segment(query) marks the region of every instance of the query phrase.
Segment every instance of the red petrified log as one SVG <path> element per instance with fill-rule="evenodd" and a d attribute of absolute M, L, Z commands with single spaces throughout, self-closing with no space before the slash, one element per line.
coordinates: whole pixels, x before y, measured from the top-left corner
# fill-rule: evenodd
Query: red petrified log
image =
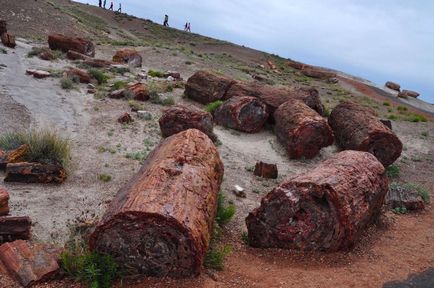
<path fill-rule="evenodd" d="M 14 48 L 16 47 L 15 36 L 12 35 L 7 32 L 4 33 L 0 35 L 1 41 L 5 46 L 10 48 Z"/>
<path fill-rule="evenodd" d="M 86 60 L 88 59 L 92 57 L 86 55 L 73 50 L 68 50 L 66 54 L 67 59 L 72 60 Z"/>
<path fill-rule="evenodd" d="M 281 248 L 305 250 L 324 250 L 329 251 L 346 250 L 352 247 L 360 237 L 367 225 L 373 222 L 380 213 L 388 188 L 388 182 L 384 167 L 369 153 L 357 151 L 345 151 L 337 154 L 306 173 L 288 178 L 262 199 L 261 206 L 250 213 L 246 219 L 249 242 L 252 246 L 266 248 L 277 247 Z"/>
<path fill-rule="evenodd" d="M 162 116 L 159 120 L 159 123 L 163 138 L 164 137 L 168 137 L 188 129 L 197 129 L 209 136 L 211 140 L 216 141 L 217 139 L 216 135 L 213 132 L 213 118 L 211 114 L 201 109 L 191 106 L 176 105 L 165 110 Z"/>
<path fill-rule="evenodd" d="M 11 163 L 7 164 L 6 171 L 6 176 L 3 181 L 7 182 L 34 183 L 63 183 L 67 176 L 65 170 L 61 166 L 57 165 L 34 163 L 20 162 L 22 163 Z"/>
<path fill-rule="evenodd" d="M 70 50 L 78 52 L 88 56 L 94 57 L 95 53 L 95 48 L 93 43 L 87 40 L 79 38 L 69 37 L 59 34 L 50 34 L 48 37 L 48 42 L 50 49 L 55 50 L 61 50 L 66 53 Z"/>
<path fill-rule="evenodd" d="M 91 236 L 90 249 L 109 254 L 119 263 L 125 266 L 132 274 L 142 274 L 162 277 L 166 276 L 178 278 L 198 275 L 210 240 L 216 210 L 217 196 L 223 176 L 223 165 L 216 148 L 208 136 L 196 129 L 189 129 L 165 139 L 149 156 L 138 174 L 123 188 L 118 192 L 101 222 Z"/>
<path fill-rule="evenodd" d="M 0 246 L 0 259 L 4 264 L 6 271 L 24 287 L 29 287 L 35 284 L 43 282 L 48 280 L 55 276 L 60 269 L 58 262 L 60 258 L 61 249 L 48 244 L 38 244 L 27 241 L 18 240 L 11 243 L 7 243 Z"/>
<path fill-rule="evenodd" d="M 10 242 L 21 239 L 24 240 L 28 240 L 30 237 L 31 221 L 29 217 L 12 217 L 6 216 L 4 217 L 0 217 L 0 243 Z"/>
<path fill-rule="evenodd" d="M 192 76 L 188 79 L 185 89 L 185 95 L 189 98 L 200 103 L 204 104 L 208 104 L 215 101 L 220 100 L 225 100 L 225 96 L 227 91 L 230 87 L 235 81 L 227 77 L 222 76 L 206 71 L 198 71 Z"/>
<path fill-rule="evenodd" d="M 27 144 L 26 144 L 19 146 L 17 149 L 5 152 L 1 151 L 0 152 L 0 168 L 1 170 L 5 170 L 8 163 L 14 163 L 23 161 L 28 152 L 29 152 L 30 148 Z"/>
<path fill-rule="evenodd" d="M 257 162 L 255 166 L 254 175 L 259 177 L 271 179 L 277 179 L 278 175 L 278 170 L 276 164 L 268 164 L 261 161 L 259 162 Z"/>
<path fill-rule="evenodd" d="M 136 50 L 132 49 L 127 48 L 117 51 L 116 54 L 112 57 L 113 62 L 122 63 L 126 63 L 131 66 L 134 67 L 141 67 L 142 65 L 142 58 L 139 53 Z"/>
<path fill-rule="evenodd" d="M 121 115 L 118 119 L 118 122 L 122 124 L 128 124 L 134 122 L 134 120 L 128 112 L 125 112 L 125 113 Z"/>
<path fill-rule="evenodd" d="M 8 214 L 9 212 L 9 203 L 8 205 L 9 199 L 9 194 L 6 189 L 0 186 L 0 216 L 3 216 Z"/>
<path fill-rule="evenodd" d="M 275 132 L 279 141 L 284 145 L 291 159 L 298 159 L 304 157 L 308 159 L 313 158 L 319 154 L 321 148 L 328 146 L 333 144 L 333 133 L 326 120 L 317 113 L 302 102 L 297 100 L 295 101 L 289 101 L 281 105 L 275 112 L 274 117 L 276 123 L 275 128 Z"/>
<path fill-rule="evenodd" d="M 345 102 L 338 105 L 332 112 L 328 121 L 334 132 L 337 142 L 342 149 L 349 150 L 354 150 L 365 151 L 375 155 L 384 166 L 390 166 L 401 154 L 403 146 L 399 138 L 374 115 L 372 111 L 358 104 L 350 102 Z"/>
<path fill-rule="evenodd" d="M 260 100 L 254 97 L 243 96 L 245 97 L 234 97 L 226 101 L 220 106 L 216 110 L 214 113 L 214 118 L 217 124 L 244 132 L 251 133 L 259 132 L 263 127 L 268 118 L 267 106 Z"/>
<path fill-rule="evenodd" d="M 248 96 L 256 97 L 262 100 L 267 105 L 269 114 L 272 115 L 280 105 L 288 101 L 300 100 L 323 116 L 324 111 L 324 107 L 321 102 L 318 91 L 313 88 L 284 88 L 261 84 L 253 82 L 238 82 L 231 85 L 225 96 L 225 100 L 233 97 Z"/>
<path fill-rule="evenodd" d="M 306 76 L 313 78 L 322 79 L 320 80 L 325 80 L 336 77 L 336 73 L 334 73 L 317 68 L 311 67 L 307 68 L 303 68 L 301 72 Z"/>
<path fill-rule="evenodd" d="M 67 76 L 71 78 L 76 77 L 79 79 L 80 83 L 90 83 L 91 79 L 91 77 L 87 71 L 80 69 L 71 67 L 68 71 L 66 71 Z"/>

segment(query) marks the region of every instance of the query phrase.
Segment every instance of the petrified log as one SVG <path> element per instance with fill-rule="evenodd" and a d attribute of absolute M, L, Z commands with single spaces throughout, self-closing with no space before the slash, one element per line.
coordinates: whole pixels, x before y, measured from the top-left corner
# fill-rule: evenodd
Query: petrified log
<path fill-rule="evenodd" d="M 316 68 L 311 67 L 307 68 L 306 67 L 301 70 L 301 71 L 304 75 L 309 77 L 318 79 L 325 80 L 336 77 L 336 73 L 334 73 Z"/>
<path fill-rule="evenodd" d="M 109 94 L 109 97 L 114 99 L 118 99 L 125 98 L 132 99 L 140 101 L 144 101 L 149 100 L 150 96 L 150 93 L 148 87 L 141 83 L 136 83 L 131 85 L 130 85 L 126 88 L 113 91 Z"/>
<path fill-rule="evenodd" d="M 385 201 L 388 206 L 392 209 L 405 207 L 408 210 L 421 210 L 425 208 L 425 203 L 418 191 L 417 188 L 412 185 L 408 184 L 402 184 L 392 183 L 391 185 Z"/>
<path fill-rule="evenodd" d="M 324 250 L 329 251 L 346 250 L 352 247 L 360 237 L 365 227 L 374 221 L 380 213 L 388 187 L 388 182 L 384 167 L 374 156 L 366 152 L 354 151 L 343 151 L 328 159 L 312 170 L 297 176 L 289 177 L 262 199 L 260 207 L 251 212 L 246 219 L 249 242 L 251 246 L 266 248 L 276 247 L 289 249 L 310 250 Z"/>
<path fill-rule="evenodd" d="M 26 72 L 27 75 L 31 75 L 35 78 L 40 79 L 46 78 L 51 76 L 51 73 L 47 72 L 49 71 L 39 70 L 31 69 L 27 69 Z"/>
<path fill-rule="evenodd" d="M 91 67 L 98 68 L 108 68 L 115 63 L 107 60 L 101 59 L 95 59 L 91 58 L 83 61 L 83 63 Z"/>
<path fill-rule="evenodd" d="M 350 102 L 343 102 L 333 109 L 328 121 L 334 132 L 337 143 L 342 149 L 349 150 L 353 150 L 366 151 L 376 156 L 379 161 L 386 167 L 392 164 L 401 154 L 403 146 L 399 138 L 374 115 L 371 110 L 364 107 L 358 104 Z"/>
<path fill-rule="evenodd" d="M 284 88 L 261 84 L 253 82 L 238 82 L 231 85 L 224 98 L 229 99 L 235 97 L 249 96 L 261 99 L 267 106 L 269 115 L 273 115 L 276 109 L 282 104 L 288 101 L 300 100 L 323 116 L 324 111 L 324 107 L 321 102 L 318 91 L 313 88 L 297 88 L 293 87 L 289 88 Z"/>
<path fill-rule="evenodd" d="M 128 124 L 134 122 L 134 120 L 128 112 L 126 112 L 119 117 L 118 118 L 118 122 L 122 124 Z"/>
<path fill-rule="evenodd" d="M 94 57 L 95 53 L 95 49 L 94 44 L 90 41 L 80 38 L 71 37 L 65 36 L 61 34 L 50 34 L 48 37 L 48 42 L 50 49 L 55 50 L 61 50 L 66 53 L 70 50 L 78 52 L 88 56 Z"/>
<path fill-rule="evenodd" d="M 12 35 L 7 32 L 4 33 L 0 35 L 1 41 L 5 46 L 10 48 L 14 48 L 16 47 L 15 36 Z"/>
<path fill-rule="evenodd" d="M 0 20 L 0 35 L 2 35 L 2 34 L 7 32 L 7 22 L 4 20 Z"/>
<path fill-rule="evenodd" d="M 0 152 L 0 170 L 5 170 L 8 163 L 11 163 L 22 162 L 27 154 L 29 153 L 30 147 L 26 144 L 19 146 L 17 149 L 5 152 L 1 151 Z"/>
<path fill-rule="evenodd" d="M 277 179 L 278 175 L 278 171 L 277 166 L 276 164 L 268 164 L 261 161 L 260 161 L 256 163 L 254 171 L 254 175 L 260 177 L 270 179 Z"/>
<path fill-rule="evenodd" d="M 65 170 L 59 165 L 48 164 L 32 163 L 23 162 L 19 163 L 11 163 L 7 164 L 6 171 L 6 176 L 4 179 L 5 182 L 36 183 L 63 183 L 67 176 Z"/>
<path fill-rule="evenodd" d="M 305 64 L 300 62 L 289 59 L 288 58 L 287 64 L 288 66 L 298 70 L 301 70 L 307 66 L 309 66 Z"/>
<path fill-rule="evenodd" d="M 300 101 L 296 100 L 286 102 L 279 107 L 274 114 L 275 124 L 275 132 L 278 139 L 286 149 L 291 159 L 299 159 L 303 157 L 309 159 L 313 158 L 319 154 L 321 148 L 326 147 L 333 144 L 333 133 L 326 120 L 315 111 Z"/>
<path fill-rule="evenodd" d="M 55 59 L 55 57 L 52 51 L 48 48 L 44 48 L 39 54 L 38 57 L 43 60 L 50 61 Z"/>
<path fill-rule="evenodd" d="M 400 92 L 400 90 L 401 86 L 399 84 L 389 81 L 387 82 L 386 82 L 385 86 L 390 89 Z"/>
<path fill-rule="evenodd" d="M 407 98 L 409 97 L 416 98 L 420 96 L 420 93 L 414 91 L 408 90 L 402 90 L 398 95 L 398 97 L 403 98 Z"/>
<path fill-rule="evenodd" d="M 90 238 L 90 249 L 109 254 L 119 263 L 127 268 L 130 273 L 155 276 L 186 277 L 198 275 L 210 240 L 216 210 L 217 196 L 223 176 L 223 165 L 216 148 L 208 136 L 196 129 L 189 129 L 165 139 L 149 156 L 141 169 L 131 181 L 118 192 L 100 223 Z"/>
<path fill-rule="evenodd" d="M 163 137 L 168 137 L 188 129 L 197 129 L 209 136 L 211 140 L 216 141 L 217 139 L 216 135 L 213 132 L 213 118 L 210 113 L 192 106 L 175 105 L 165 110 L 163 114 L 159 120 L 159 124 L 161 132 Z"/>
<path fill-rule="evenodd" d="M 9 194 L 6 189 L 0 186 L 0 216 L 3 216 L 8 214 L 9 212 L 9 203 L 8 205 L 9 199 Z"/>
<path fill-rule="evenodd" d="M 70 69 L 66 71 L 67 76 L 70 78 L 74 78 L 74 77 L 78 78 L 80 83 L 90 83 L 91 79 L 91 77 L 87 71 L 85 70 L 80 69 L 71 67 Z"/>
<path fill-rule="evenodd" d="M 67 59 L 72 60 L 86 60 L 91 58 L 91 57 L 86 55 L 73 50 L 68 50 L 66 54 Z"/>
<path fill-rule="evenodd" d="M 29 287 L 35 284 L 43 282 L 48 280 L 55 276 L 60 269 L 58 262 L 60 259 L 61 249 L 52 245 L 46 244 L 37 244 L 29 241 L 18 240 L 13 242 L 4 244 L 0 246 L 0 261 L 4 263 L 6 271 L 24 287 Z"/>
<path fill-rule="evenodd" d="M 112 59 L 114 61 L 112 62 L 122 63 L 126 63 L 130 66 L 135 67 L 141 67 L 142 65 L 142 58 L 139 53 L 136 50 L 132 49 L 126 48 L 120 50 L 116 52 Z"/>
<path fill-rule="evenodd" d="M 188 80 L 185 89 L 185 95 L 189 98 L 200 103 L 204 104 L 208 104 L 215 101 L 229 99 L 225 97 L 226 93 L 230 87 L 235 81 L 227 77 L 218 75 L 214 73 L 207 71 L 198 71 L 192 76 Z"/>
<path fill-rule="evenodd" d="M 31 221 L 29 217 L 14 217 L 4 216 L 0 218 L 0 243 L 10 242 L 21 239 L 22 240 L 26 240 L 30 239 Z"/>
<path fill-rule="evenodd" d="M 215 110 L 214 115 L 214 119 L 218 125 L 220 125 L 244 132 L 251 133 L 259 132 L 263 127 L 267 120 L 269 115 L 267 111 L 267 107 L 260 99 L 253 97 L 246 96 L 242 97 L 234 97 L 226 101 Z"/>

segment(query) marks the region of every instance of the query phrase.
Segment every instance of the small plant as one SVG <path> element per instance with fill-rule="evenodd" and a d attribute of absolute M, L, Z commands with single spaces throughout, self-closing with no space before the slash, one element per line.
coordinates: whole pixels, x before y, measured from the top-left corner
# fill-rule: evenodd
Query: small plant
<path fill-rule="evenodd" d="M 400 173 L 400 169 L 399 166 L 393 164 L 386 168 L 386 172 L 388 177 L 391 178 L 396 178 L 398 177 Z"/>
<path fill-rule="evenodd" d="M 74 81 L 73 83 L 72 79 L 68 78 L 62 78 L 60 81 L 61 88 L 65 90 L 69 90 L 73 88 L 74 86 Z"/>
<path fill-rule="evenodd" d="M 398 112 L 399 111 L 408 111 L 408 108 L 404 106 L 400 105 L 397 107 Z"/>
<path fill-rule="evenodd" d="M 421 133 L 421 136 L 426 137 L 428 137 L 429 133 L 426 131 L 425 131 Z"/>
<path fill-rule="evenodd" d="M 412 114 L 405 119 L 407 121 L 418 123 L 416 122 L 427 122 L 427 120 L 425 116 L 418 114 Z"/>
<path fill-rule="evenodd" d="M 142 162 L 143 161 L 147 158 L 148 154 L 148 152 L 143 150 L 143 151 L 134 152 L 126 154 L 125 158 L 130 159 Z"/>
<path fill-rule="evenodd" d="M 98 177 L 99 180 L 103 182 L 110 182 L 112 180 L 112 176 L 107 174 L 100 174 Z"/>
<path fill-rule="evenodd" d="M 127 86 L 127 82 L 125 81 L 120 80 L 115 82 L 114 81 L 113 87 L 112 85 L 113 90 L 118 90 L 126 87 Z"/>
<path fill-rule="evenodd" d="M 246 166 L 245 169 L 247 172 L 253 172 L 255 169 L 255 167 L 253 166 Z"/>
<path fill-rule="evenodd" d="M 245 243 L 243 244 L 249 245 L 249 241 L 248 234 L 247 232 L 243 232 L 241 235 L 241 240 Z"/>
<path fill-rule="evenodd" d="M 155 91 L 151 91 L 150 94 L 150 102 L 154 104 L 161 104 L 162 102 L 160 95 Z"/>
<path fill-rule="evenodd" d="M 386 117 L 390 120 L 397 120 L 398 118 L 396 115 L 392 114 L 391 114 Z"/>
<path fill-rule="evenodd" d="M 130 70 L 128 67 L 113 67 L 109 70 L 116 74 L 120 74 L 122 75 L 131 71 Z"/>
<path fill-rule="evenodd" d="M 150 70 L 149 69 L 148 74 L 149 76 L 157 78 L 165 78 L 164 75 L 164 73 L 160 71 Z"/>
<path fill-rule="evenodd" d="M 390 102 L 385 101 L 384 103 L 383 101 L 383 106 L 390 106 Z"/>
<path fill-rule="evenodd" d="M 407 208 L 403 207 L 397 207 L 392 210 L 395 214 L 406 214 L 408 212 Z"/>
<path fill-rule="evenodd" d="M 173 96 L 170 96 L 166 98 L 162 101 L 162 105 L 165 106 L 171 106 L 175 104 L 175 100 Z"/>
<path fill-rule="evenodd" d="M 102 71 L 98 69 L 92 68 L 88 70 L 89 74 L 92 78 L 96 79 L 99 85 L 106 83 L 109 78 L 109 76 L 107 75 Z"/>
<path fill-rule="evenodd" d="M 328 118 L 329 117 L 331 113 L 331 109 L 329 107 L 325 106 L 324 109 L 324 116 Z"/>
<path fill-rule="evenodd" d="M 4 54 L 8 54 L 7 50 L 5 48 L 1 47 L 0 49 L 0 53 Z"/>
<path fill-rule="evenodd" d="M 230 245 L 226 245 L 220 248 L 216 248 L 214 245 L 210 245 L 210 246 L 205 256 L 204 263 L 204 265 L 206 268 L 218 270 L 220 271 L 224 269 L 224 261 L 227 255 L 231 253 L 232 249 Z"/>
<path fill-rule="evenodd" d="M 136 101 L 134 100 L 128 100 L 128 104 L 129 106 L 133 111 L 137 111 L 145 109 L 144 108 L 144 106 Z"/>
<path fill-rule="evenodd" d="M 225 202 L 225 198 L 224 194 L 220 192 L 218 195 L 217 208 L 216 220 L 219 225 L 219 226 L 223 226 L 229 222 L 233 217 L 236 211 L 235 205 L 233 204 L 226 205 Z"/>
<path fill-rule="evenodd" d="M 213 102 L 205 106 L 204 110 L 207 112 L 212 113 L 223 104 L 223 101 L 222 100 L 218 100 Z"/>

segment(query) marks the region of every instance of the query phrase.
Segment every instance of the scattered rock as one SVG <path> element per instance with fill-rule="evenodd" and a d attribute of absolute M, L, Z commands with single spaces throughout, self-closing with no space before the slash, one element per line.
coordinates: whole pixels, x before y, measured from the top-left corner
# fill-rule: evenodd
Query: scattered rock
<path fill-rule="evenodd" d="M 403 91 L 398 94 L 398 97 L 403 98 L 407 98 L 409 97 L 416 98 L 420 96 L 421 95 L 417 92 L 409 90 L 401 90 Z"/>
<path fill-rule="evenodd" d="M 245 192 L 244 188 L 240 187 L 242 186 L 236 185 L 235 184 L 233 191 L 233 192 L 236 196 L 241 198 L 245 198 L 247 197 Z"/>
<path fill-rule="evenodd" d="M 141 83 L 129 83 L 127 87 L 128 88 L 116 90 L 111 92 L 109 95 L 110 98 L 117 99 L 125 98 L 132 99 L 139 101 L 144 101 L 149 100 L 150 96 L 148 88 L 143 84 Z"/>
<path fill-rule="evenodd" d="M 389 191 L 386 197 L 386 204 L 392 209 L 405 207 L 408 210 L 421 210 L 425 208 L 425 203 L 423 199 L 420 195 L 418 191 L 414 186 L 407 184 L 402 184 L 392 183 L 389 188 Z"/>
<path fill-rule="evenodd" d="M 0 243 L 4 243 L 13 241 L 18 240 L 26 240 L 30 239 L 31 221 L 29 217 L 20 217 L 2 216 L 0 219 Z"/>
<path fill-rule="evenodd" d="M 6 176 L 3 181 L 7 182 L 32 183 L 63 183 L 67 177 L 66 172 L 62 167 L 58 165 L 48 164 L 32 163 L 24 162 L 18 163 L 11 163 L 7 164 L 6 171 Z"/>
<path fill-rule="evenodd" d="M 335 77 L 331 77 L 333 78 L 329 78 L 328 81 L 329 83 L 333 84 L 337 84 L 339 81 L 339 79 Z"/>
<path fill-rule="evenodd" d="M 277 68 L 275 64 L 270 60 L 267 60 L 267 64 L 270 69 L 273 70 L 277 70 Z"/>
<path fill-rule="evenodd" d="M 43 60 L 50 61 L 55 59 L 55 57 L 51 50 L 48 48 L 44 48 L 39 52 L 38 57 Z"/>
<path fill-rule="evenodd" d="M 152 120 L 152 116 L 151 112 L 147 111 L 140 110 L 136 112 L 138 113 L 137 114 L 138 118 L 145 120 Z"/>
<path fill-rule="evenodd" d="M 68 69 L 66 72 L 66 73 L 69 78 L 73 78 L 75 77 L 80 80 L 78 81 L 81 83 L 90 83 L 91 81 L 91 77 L 87 71 L 85 70 L 80 69 L 72 67 Z"/>
<path fill-rule="evenodd" d="M 385 86 L 390 89 L 400 92 L 400 90 L 401 86 L 399 84 L 389 81 L 387 82 L 386 82 Z"/>
<path fill-rule="evenodd" d="M 256 176 L 268 179 L 277 179 L 278 177 L 278 169 L 276 164 L 268 164 L 261 161 L 260 161 L 256 163 L 254 173 Z"/>
<path fill-rule="evenodd" d="M 109 98 L 116 99 L 120 99 L 124 97 L 124 95 L 125 89 L 117 89 L 119 90 L 115 90 L 111 92 L 110 91 Z"/>
<path fill-rule="evenodd" d="M 143 80 L 147 80 L 148 76 L 146 73 L 140 73 L 139 72 L 138 77 Z"/>
<path fill-rule="evenodd" d="M 90 41 L 81 38 L 77 38 L 65 36 L 61 34 L 50 34 L 48 37 L 48 42 L 50 49 L 55 50 L 61 50 L 66 53 L 70 50 L 75 51 L 88 56 L 94 57 L 95 53 L 95 48 L 94 44 Z"/>
<path fill-rule="evenodd" d="M 181 76 L 179 72 L 171 71 L 167 71 L 164 75 L 165 78 L 172 77 L 173 80 L 171 81 L 177 81 L 182 80 Z"/>
<path fill-rule="evenodd" d="M 9 194 L 5 188 L 1 186 L 0 187 L 0 216 L 4 216 L 9 214 Z"/>
<path fill-rule="evenodd" d="M 220 100 L 225 100 L 224 98 L 227 91 L 235 81 L 233 79 L 223 76 L 218 75 L 211 72 L 205 71 L 198 71 L 192 76 L 188 80 L 186 84 L 185 91 L 185 95 L 189 98 L 200 103 L 204 104 L 208 104 L 215 101 Z"/>
<path fill-rule="evenodd" d="M 96 89 L 96 86 L 93 84 L 89 83 L 87 86 L 88 89 Z"/>
<path fill-rule="evenodd" d="M 130 66 L 135 67 L 141 67 L 142 65 L 142 58 L 139 53 L 136 50 L 132 49 L 127 48 L 117 51 L 116 53 L 113 57 L 113 62 L 120 63 L 126 63 Z"/>
<path fill-rule="evenodd" d="M 128 124 L 133 122 L 134 121 L 130 114 L 126 112 L 118 118 L 118 122 L 122 124 Z"/>
<path fill-rule="evenodd" d="M 11 48 L 15 48 L 16 47 L 15 36 L 12 35 L 7 32 L 1 34 L 0 39 L 1 37 L 1 42 L 7 47 Z"/>
<path fill-rule="evenodd" d="M 49 72 L 41 70 L 27 69 L 26 72 L 27 75 L 31 75 L 35 78 L 40 79 L 49 77 L 52 75 Z"/>
<path fill-rule="evenodd" d="M 95 94 L 96 93 L 96 89 L 88 89 L 87 92 L 89 94 Z"/>
<path fill-rule="evenodd" d="M 20 283 L 23 287 L 29 287 L 35 284 L 43 282 L 48 280 L 55 276 L 60 270 L 59 262 L 62 249 L 48 244 L 37 244 L 29 241 L 18 240 L 13 242 L 4 244 L 0 246 L 0 258 L 9 274 Z"/>

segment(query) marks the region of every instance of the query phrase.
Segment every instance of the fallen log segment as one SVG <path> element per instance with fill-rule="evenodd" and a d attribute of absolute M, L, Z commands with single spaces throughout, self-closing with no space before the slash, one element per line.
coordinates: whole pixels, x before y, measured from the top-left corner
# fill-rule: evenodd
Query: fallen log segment
<path fill-rule="evenodd" d="M 197 102 L 204 104 L 208 104 L 214 102 L 218 100 L 226 100 L 225 96 L 227 91 L 235 81 L 233 79 L 223 76 L 218 75 L 214 73 L 206 71 L 198 71 L 192 76 L 188 80 L 185 87 L 185 95 L 189 98 Z"/>
<path fill-rule="evenodd" d="M 217 124 L 233 129 L 248 133 L 254 133 L 259 132 L 267 121 L 269 115 L 267 111 L 267 106 L 260 100 L 254 97 L 243 96 L 245 97 L 235 97 L 228 100 L 218 107 L 214 113 L 214 119 Z"/>
<path fill-rule="evenodd" d="M 75 51 L 88 56 L 95 57 L 95 48 L 94 44 L 90 41 L 80 38 L 71 37 L 65 36 L 61 34 L 50 34 L 48 37 L 48 42 L 50 49 L 55 50 L 61 50 L 66 53 L 70 50 Z"/>
<path fill-rule="evenodd" d="M 66 71 L 66 74 L 69 78 L 74 79 L 72 78 L 77 78 L 80 83 L 86 83 L 86 84 L 91 82 L 91 77 L 88 71 L 72 67 Z"/>
<path fill-rule="evenodd" d="M 309 159 L 316 157 L 322 148 L 333 144 L 333 133 L 326 120 L 315 111 L 300 101 L 289 101 L 281 105 L 276 111 L 274 115 L 275 123 L 275 133 L 280 143 L 282 143 L 287 151 L 291 159 L 299 159 L 303 157 Z"/>
<path fill-rule="evenodd" d="M 9 212 L 9 194 L 6 189 L 0 186 L 0 216 L 4 216 L 8 214 Z"/>
<path fill-rule="evenodd" d="M 13 241 L 21 239 L 22 240 L 26 240 L 30 239 L 31 221 L 29 217 L 16 217 L 4 216 L 0 218 L 0 243 L 4 243 Z"/>
<path fill-rule="evenodd" d="M 354 151 L 343 151 L 328 159 L 312 170 L 300 175 L 288 178 L 262 199 L 260 207 L 251 212 L 246 219 L 249 243 L 254 247 L 333 251 L 350 249 L 358 240 L 366 227 L 375 220 L 380 213 L 388 188 L 388 182 L 384 167 L 374 156 L 366 152 Z"/>
<path fill-rule="evenodd" d="M 254 175 L 260 177 L 270 179 L 277 179 L 278 177 L 278 169 L 276 164 L 268 164 L 261 161 L 260 161 L 256 163 L 254 171 Z"/>
<path fill-rule="evenodd" d="M 114 61 L 112 62 L 121 63 L 125 63 L 133 67 L 141 67 L 142 65 L 142 58 L 138 52 L 134 49 L 125 48 L 120 50 L 116 52 L 112 59 Z"/>
<path fill-rule="evenodd" d="M 163 114 L 159 120 L 160 129 L 164 138 L 168 137 L 188 129 L 197 129 L 201 131 L 207 135 L 212 141 L 216 141 L 217 139 L 216 135 L 213 132 L 213 118 L 210 113 L 195 107 L 191 106 L 176 105 L 169 108 L 164 111 Z"/>
<path fill-rule="evenodd" d="M 45 164 L 35 163 L 21 162 L 19 163 L 11 163 L 7 164 L 6 171 L 6 176 L 4 179 L 5 182 L 33 183 L 45 183 L 43 184 L 52 183 L 63 183 L 67 176 L 65 171 L 60 165 Z"/>
<path fill-rule="evenodd" d="M 19 146 L 17 149 L 4 152 L 0 150 L 0 170 L 5 170 L 8 163 L 11 163 L 22 162 L 27 154 L 29 153 L 30 149 L 30 147 L 26 144 Z"/>
<path fill-rule="evenodd" d="M 0 246 L 0 262 L 3 262 L 7 272 L 24 287 L 31 287 L 31 286 L 48 280 L 55 276 L 60 271 L 60 267 L 58 263 L 60 259 L 61 249 L 49 244 L 45 244 L 33 243 L 29 241 L 18 240 L 13 242 L 4 244 Z"/>
<path fill-rule="evenodd" d="M 10 48 L 14 48 L 16 47 L 15 36 L 14 36 L 7 32 L 4 33 L 0 35 L 1 41 L 5 46 Z"/>
<path fill-rule="evenodd" d="M 330 72 L 323 69 L 311 67 L 307 68 L 303 68 L 301 71 L 302 74 L 309 77 L 323 80 L 327 80 L 331 78 L 335 78 L 337 76 L 336 73 Z"/>
<path fill-rule="evenodd" d="M 189 129 L 165 139 L 149 156 L 141 169 L 131 181 L 118 192 L 94 233 L 90 237 L 90 249 L 109 254 L 132 274 L 142 274 L 162 277 L 167 276 L 177 278 L 198 275 L 210 240 L 216 210 L 217 196 L 223 176 L 223 165 L 216 148 L 208 136 L 196 129 Z"/>
<path fill-rule="evenodd" d="M 392 130 L 387 127 L 375 116 L 371 110 L 352 102 L 343 102 L 333 109 L 328 121 L 334 132 L 337 143 L 343 150 L 352 150 L 365 151 L 375 155 L 380 162 L 386 167 L 392 164 L 401 154 L 403 146 L 399 139 Z"/>

